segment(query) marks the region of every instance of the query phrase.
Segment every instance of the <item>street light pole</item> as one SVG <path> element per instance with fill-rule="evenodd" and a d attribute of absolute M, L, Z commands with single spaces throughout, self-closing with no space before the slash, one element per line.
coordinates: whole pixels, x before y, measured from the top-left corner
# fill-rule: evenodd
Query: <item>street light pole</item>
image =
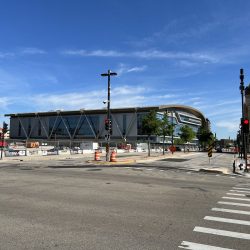
<path fill-rule="evenodd" d="M 110 82 L 110 78 L 111 76 L 115 76 L 118 74 L 114 72 L 111 72 L 111 70 L 107 70 L 109 71 L 106 73 L 101 74 L 101 76 L 107 76 L 108 78 L 108 92 L 107 109 L 107 113 L 108 127 L 106 141 L 107 139 L 106 148 L 106 161 L 109 161 L 110 147 L 110 142 L 111 126 L 111 121 L 110 104 L 111 100 L 110 99 L 110 88 L 111 90 Z"/>

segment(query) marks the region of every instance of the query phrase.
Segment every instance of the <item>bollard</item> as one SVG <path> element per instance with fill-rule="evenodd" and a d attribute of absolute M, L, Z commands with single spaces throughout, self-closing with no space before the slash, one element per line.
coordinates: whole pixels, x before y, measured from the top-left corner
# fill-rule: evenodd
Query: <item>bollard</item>
<path fill-rule="evenodd" d="M 233 166 L 233 173 L 237 172 L 236 171 L 235 166 L 235 161 L 234 159 Z"/>

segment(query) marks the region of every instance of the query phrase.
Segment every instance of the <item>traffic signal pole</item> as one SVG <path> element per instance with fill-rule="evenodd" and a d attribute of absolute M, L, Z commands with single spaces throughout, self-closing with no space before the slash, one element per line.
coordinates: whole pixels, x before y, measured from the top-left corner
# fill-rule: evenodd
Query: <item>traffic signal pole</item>
<path fill-rule="evenodd" d="M 108 73 L 101 74 L 101 76 L 107 76 L 108 78 L 108 91 L 107 108 L 107 113 L 108 127 L 106 141 L 107 139 L 106 148 L 106 161 L 109 161 L 110 157 L 110 142 L 111 126 L 111 120 L 110 103 L 110 92 L 111 88 L 110 83 L 110 76 L 114 76 L 118 74 L 114 72 L 112 72 L 109 70 L 108 69 Z"/>
<path fill-rule="evenodd" d="M 3 154 L 4 140 L 4 133 L 0 133 L 1 139 L 1 160 L 3 158 Z"/>
<path fill-rule="evenodd" d="M 246 125 L 245 123 L 246 119 L 244 109 L 244 89 L 245 91 L 244 82 L 244 70 L 242 69 L 240 69 L 240 86 L 241 96 L 242 110 L 241 127 L 242 145 L 242 151 L 244 156 L 245 162 L 245 171 L 248 171 L 247 164 L 247 153 L 248 137 L 248 133 L 245 129 L 245 126 L 247 125 L 249 131 L 249 122 Z"/>

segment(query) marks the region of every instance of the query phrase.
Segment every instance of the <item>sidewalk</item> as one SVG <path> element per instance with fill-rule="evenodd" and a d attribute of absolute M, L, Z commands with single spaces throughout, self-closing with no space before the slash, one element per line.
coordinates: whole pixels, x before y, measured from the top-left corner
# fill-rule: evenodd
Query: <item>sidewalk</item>
<path fill-rule="evenodd" d="M 235 161 L 236 174 L 240 174 L 250 178 L 250 168 L 249 164 L 247 167 L 247 168 L 249 172 L 245 172 L 245 159 L 236 158 Z M 250 159 L 248 156 L 248 165 L 249 163 L 250 163 Z"/>

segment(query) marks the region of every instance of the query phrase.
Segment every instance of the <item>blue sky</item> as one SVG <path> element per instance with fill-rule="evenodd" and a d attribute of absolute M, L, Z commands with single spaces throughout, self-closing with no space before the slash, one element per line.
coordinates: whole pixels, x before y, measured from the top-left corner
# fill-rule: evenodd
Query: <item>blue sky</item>
<path fill-rule="evenodd" d="M 197 108 L 211 121 L 213 130 L 219 138 L 235 138 L 241 115 L 241 100 L 239 88 L 239 69 L 245 68 L 245 86 L 250 83 L 250 1 L 246 0 L 151 0 L 138 1 L 100 0 L 85 1 L 79 0 L 12 0 L 6 1 L 0 0 L 0 30 L 1 34 L 0 47 L 0 80 L 1 94 L 0 105 L 1 121 L 6 120 L 2 114 L 11 113 L 46 111 L 58 109 L 71 110 L 83 108 L 104 108 L 102 101 L 107 98 L 107 80 L 99 75 L 110 69 L 118 73 L 117 77 L 112 77 L 111 107 L 145 106 L 171 104 L 182 104 Z"/>

